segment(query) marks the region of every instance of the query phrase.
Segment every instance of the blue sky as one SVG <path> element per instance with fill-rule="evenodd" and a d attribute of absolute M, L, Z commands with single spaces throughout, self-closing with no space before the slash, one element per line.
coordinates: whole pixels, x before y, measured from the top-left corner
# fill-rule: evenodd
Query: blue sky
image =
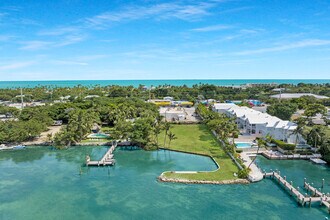
<path fill-rule="evenodd" d="M 163 1 L 159 0 L 87 0 L 0 0 L 0 80 L 41 80 L 120 79 L 242 79 L 250 78 L 259 79 L 287 78 L 292 79 L 330 79 L 330 0 L 208 0 L 204 1 L 186 0 Z"/>

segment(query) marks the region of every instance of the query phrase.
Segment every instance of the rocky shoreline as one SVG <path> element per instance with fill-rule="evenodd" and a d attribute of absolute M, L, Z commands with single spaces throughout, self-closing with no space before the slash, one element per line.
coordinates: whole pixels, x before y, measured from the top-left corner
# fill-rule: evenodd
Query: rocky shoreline
<path fill-rule="evenodd" d="M 176 179 L 168 178 L 162 175 L 158 177 L 158 180 L 161 182 L 170 182 L 177 183 L 194 184 L 208 184 L 221 185 L 238 184 L 248 184 L 251 182 L 246 179 L 225 180 L 219 181 L 214 181 L 196 180 Z"/>

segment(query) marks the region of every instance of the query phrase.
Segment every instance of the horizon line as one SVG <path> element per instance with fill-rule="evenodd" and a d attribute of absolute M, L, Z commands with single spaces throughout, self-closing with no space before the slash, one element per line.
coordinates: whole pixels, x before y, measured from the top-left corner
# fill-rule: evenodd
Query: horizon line
<path fill-rule="evenodd" d="M 58 81 L 154 81 L 158 80 L 165 81 L 184 80 L 196 80 L 194 81 L 203 80 L 223 80 L 227 81 L 232 80 L 330 80 L 330 78 L 302 78 L 298 79 L 288 78 L 274 78 L 270 79 L 266 78 L 244 78 L 224 79 L 214 78 L 204 79 L 206 78 L 200 79 L 191 79 L 185 78 L 187 79 L 50 79 L 24 80 L 0 80 L 0 82 L 39 82 Z"/>

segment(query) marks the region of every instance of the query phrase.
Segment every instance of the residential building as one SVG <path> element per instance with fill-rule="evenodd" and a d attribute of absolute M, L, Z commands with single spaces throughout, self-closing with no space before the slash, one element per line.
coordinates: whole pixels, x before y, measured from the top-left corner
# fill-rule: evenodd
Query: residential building
<path fill-rule="evenodd" d="M 246 107 L 241 107 L 236 105 L 232 103 L 217 103 L 213 105 L 213 111 L 225 114 L 229 117 L 235 118 L 238 127 L 242 133 L 250 135 L 259 136 L 264 136 L 269 135 L 276 139 L 284 141 L 290 143 L 295 143 L 298 139 L 298 143 L 305 142 L 301 135 L 297 135 L 293 133 L 297 127 L 295 123 L 288 121 L 284 121 L 276 117 L 270 115 L 266 113 L 260 112 L 250 108 Z"/>
<path fill-rule="evenodd" d="M 311 93 L 283 93 L 274 95 L 269 96 L 272 98 L 281 99 L 286 99 L 299 98 L 303 96 L 311 96 L 316 98 L 317 99 L 327 99 L 330 97 L 320 95 L 316 95 Z"/>

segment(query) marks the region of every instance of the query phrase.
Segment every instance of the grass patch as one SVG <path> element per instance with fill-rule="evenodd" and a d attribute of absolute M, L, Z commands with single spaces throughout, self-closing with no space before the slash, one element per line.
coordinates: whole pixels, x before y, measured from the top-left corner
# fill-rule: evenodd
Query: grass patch
<path fill-rule="evenodd" d="M 192 125 L 172 125 L 170 131 L 176 135 L 177 139 L 172 141 L 170 147 L 168 147 L 168 139 L 167 137 L 165 148 L 167 149 L 199 154 L 210 156 L 217 162 L 221 169 L 214 171 L 207 172 L 189 173 L 180 173 L 166 172 L 164 173 L 165 177 L 169 178 L 191 180 L 219 181 L 226 180 L 233 180 L 238 178 L 233 176 L 234 173 L 238 173 L 238 169 L 237 167 L 230 158 L 221 147 L 220 144 L 212 134 L 206 125 L 200 124 L 196 124 Z M 160 145 L 164 145 L 164 132 L 159 135 L 159 141 Z"/>

